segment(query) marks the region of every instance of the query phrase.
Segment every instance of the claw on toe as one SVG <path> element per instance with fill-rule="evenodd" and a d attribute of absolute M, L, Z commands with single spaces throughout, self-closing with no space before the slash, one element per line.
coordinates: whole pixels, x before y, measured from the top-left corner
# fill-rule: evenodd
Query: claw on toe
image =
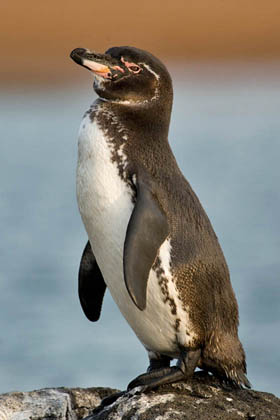
<path fill-rule="evenodd" d="M 122 391 L 115 393 L 108 396 L 103 399 L 102 400 L 100 405 L 102 408 L 112 404 L 119 398 L 125 394 L 127 392 L 125 391 Z"/>

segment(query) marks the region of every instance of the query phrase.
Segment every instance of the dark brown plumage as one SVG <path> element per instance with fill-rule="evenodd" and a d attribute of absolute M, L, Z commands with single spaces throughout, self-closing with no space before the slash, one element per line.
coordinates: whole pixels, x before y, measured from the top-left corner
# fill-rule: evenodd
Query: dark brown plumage
<path fill-rule="evenodd" d="M 171 251 L 171 268 L 172 276 L 181 304 L 188 314 L 196 336 L 185 349 L 178 342 L 178 351 L 181 355 L 179 368 L 187 376 L 191 374 L 196 366 L 208 371 L 236 386 L 250 386 L 246 373 L 245 353 L 238 337 L 238 305 L 230 281 L 228 268 L 221 248 L 209 220 L 196 195 L 180 170 L 168 142 L 168 134 L 173 97 L 172 82 L 168 71 L 160 61 L 149 53 L 132 47 L 114 47 L 107 51 L 105 55 L 97 55 L 81 49 L 72 51 L 72 58 L 81 65 L 92 56 L 107 72 L 102 81 L 95 84 L 95 89 L 100 98 L 88 112 L 90 119 L 105 130 L 110 141 L 111 159 L 117 165 L 119 177 L 127 184 L 131 192 L 131 199 L 135 206 L 128 227 L 126 240 L 124 246 L 124 275 L 129 293 L 138 308 L 145 311 L 148 274 L 151 268 L 156 272 L 162 297 L 174 321 L 174 332 L 179 331 L 182 320 L 178 314 L 176 303 L 169 289 L 168 280 L 162 267 L 162 262 L 157 252 L 165 237 L 170 237 Z M 151 262 L 144 263 L 143 274 L 139 274 L 131 262 L 143 248 L 143 244 L 139 245 L 138 241 L 148 244 L 147 238 L 142 238 L 143 224 L 147 223 L 149 239 Z M 172 368 L 167 372 L 166 359 L 171 354 L 158 354 L 157 361 L 162 360 L 162 365 L 155 362 L 155 356 L 151 357 L 150 371 L 155 371 L 154 367 L 162 366 L 166 381 L 181 379 L 179 373 Z M 157 377 L 145 375 L 134 380 L 130 387 L 148 383 L 152 387 L 164 382 Z M 143 221 L 139 203 L 148 208 L 152 223 Z M 116 130 L 112 117 L 116 120 L 121 127 L 125 127 L 126 142 L 123 141 L 123 133 Z M 100 308 L 105 287 L 100 296 L 96 298 L 96 306 Z M 125 165 L 119 153 L 121 147 L 127 161 Z M 92 279 L 86 276 L 82 280 L 85 284 Z M 127 246 L 134 247 L 131 252 L 127 254 Z M 160 224 L 153 236 L 156 223 Z M 87 296 L 82 296 L 82 301 L 87 300 Z"/>

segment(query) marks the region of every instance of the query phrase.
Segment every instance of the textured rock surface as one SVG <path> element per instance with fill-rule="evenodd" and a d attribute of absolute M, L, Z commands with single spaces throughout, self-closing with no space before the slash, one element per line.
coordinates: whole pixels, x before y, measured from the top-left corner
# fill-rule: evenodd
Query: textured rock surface
<path fill-rule="evenodd" d="M 280 420 L 280 400 L 271 394 L 248 390 L 233 390 L 222 388 L 214 378 L 197 374 L 194 379 L 184 383 L 162 386 L 156 391 L 145 394 L 131 393 L 122 396 L 109 406 L 102 408 L 100 405 L 101 399 L 117 391 L 107 388 L 91 388 L 87 389 L 75 388 L 42 389 L 38 391 L 9 393 L 0 396 L 0 420 L 78 420 L 86 418 L 88 420 L 149 420 L 153 419 L 158 420 L 180 419 L 189 420 L 213 420 L 217 419 L 234 420 L 242 419 L 253 420 Z"/>
<path fill-rule="evenodd" d="M 179 383 L 160 387 L 157 391 L 144 394 L 125 395 L 120 398 L 112 405 L 104 408 L 98 412 L 98 407 L 86 420 L 126 420 L 130 419 L 135 420 L 169 420 L 174 419 L 183 420 L 213 420 L 217 419 L 226 420 L 236 420 L 240 419 L 255 420 L 280 420 L 280 400 L 271 394 L 248 390 L 235 390 L 222 388 L 217 380 L 210 376 L 203 374 L 196 374 L 194 378 L 186 383 Z"/>
<path fill-rule="evenodd" d="M 81 419 L 89 415 L 94 408 L 98 406 L 103 398 L 116 391 L 108 388 L 87 388 L 89 389 L 74 388 L 70 389 L 66 388 L 58 388 L 54 389 L 42 389 L 37 391 L 27 392 L 14 392 L 0 395 L 0 420 L 76 420 Z"/>

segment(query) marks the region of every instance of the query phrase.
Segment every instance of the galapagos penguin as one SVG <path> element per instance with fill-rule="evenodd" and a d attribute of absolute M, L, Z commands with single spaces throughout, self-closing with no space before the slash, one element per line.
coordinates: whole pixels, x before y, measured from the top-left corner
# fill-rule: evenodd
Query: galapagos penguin
<path fill-rule="evenodd" d="M 75 62 L 91 71 L 94 76 L 94 89 L 99 97 L 84 115 L 79 132 L 77 175 L 77 197 L 79 209 L 89 240 L 84 250 L 80 264 L 78 289 L 81 306 L 88 319 L 96 322 L 99 318 L 104 294 L 107 287 L 123 315 L 147 351 L 149 359 L 149 366 L 147 372 L 137 377 L 128 386 L 128 390 L 141 385 L 141 390 L 149 390 L 163 384 L 187 379 L 193 375 L 194 370 L 198 367 L 237 387 L 251 387 L 246 375 L 245 353 L 238 337 L 238 305 L 231 285 L 228 268 L 220 245 L 209 220 L 199 200 L 180 170 L 168 142 L 168 134 L 173 96 L 172 81 L 166 67 L 150 53 L 133 47 L 112 47 L 104 54 L 98 54 L 82 48 L 73 49 L 70 56 Z M 170 366 L 171 359 L 177 359 L 177 366 Z"/>

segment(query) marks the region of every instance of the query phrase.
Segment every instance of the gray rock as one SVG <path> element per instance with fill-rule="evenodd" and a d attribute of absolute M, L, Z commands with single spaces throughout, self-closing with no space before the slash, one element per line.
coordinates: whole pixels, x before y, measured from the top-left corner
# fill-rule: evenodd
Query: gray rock
<path fill-rule="evenodd" d="M 271 394 L 249 390 L 234 390 L 225 386 L 222 387 L 218 380 L 202 372 L 194 374 L 194 378 L 185 383 L 180 383 L 162 386 L 155 392 L 151 392 L 147 394 L 139 394 L 131 392 L 131 394 L 125 394 L 119 398 L 116 402 L 107 407 L 95 409 L 93 413 L 85 420 L 129 420 L 149 420 L 153 419 L 158 420 L 213 420 L 217 419 L 226 420 L 280 420 L 280 400 Z"/>
<path fill-rule="evenodd" d="M 162 386 L 157 391 L 141 394 L 136 390 L 123 394 L 112 404 L 104 407 L 100 404 L 102 399 L 118 391 L 107 388 L 90 388 L 86 389 L 76 388 L 70 389 L 66 388 L 46 389 L 30 392 L 17 392 L 0 395 L 0 420 L 106 420 L 169 420 L 173 419 L 180 420 L 213 420 L 217 419 L 234 420 L 280 420 L 280 400 L 271 394 L 249 390 L 233 390 L 222 387 L 217 380 L 210 376 L 198 373 L 188 382 Z"/>
<path fill-rule="evenodd" d="M 27 392 L 13 392 L 0 395 L 0 420 L 76 420 L 81 419 L 89 415 L 94 408 L 98 406 L 103 398 L 117 391 L 107 388 L 90 388 L 86 389 L 78 388 L 57 388 L 55 389 L 42 389 L 37 391 Z"/>

